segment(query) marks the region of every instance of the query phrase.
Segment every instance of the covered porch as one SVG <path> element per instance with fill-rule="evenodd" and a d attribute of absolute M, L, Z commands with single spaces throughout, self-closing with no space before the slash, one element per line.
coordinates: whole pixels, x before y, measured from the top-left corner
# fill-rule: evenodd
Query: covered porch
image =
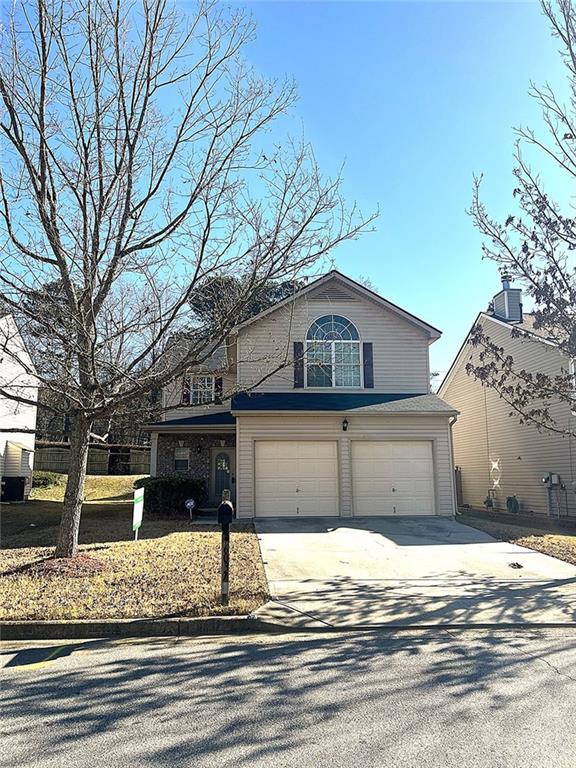
<path fill-rule="evenodd" d="M 223 489 L 230 490 L 233 503 L 236 503 L 236 418 L 229 412 L 224 411 L 179 419 L 168 420 L 149 425 L 151 433 L 151 460 L 150 475 L 158 477 L 183 477 L 205 482 L 207 498 L 204 508 L 215 508 L 220 503 Z"/>

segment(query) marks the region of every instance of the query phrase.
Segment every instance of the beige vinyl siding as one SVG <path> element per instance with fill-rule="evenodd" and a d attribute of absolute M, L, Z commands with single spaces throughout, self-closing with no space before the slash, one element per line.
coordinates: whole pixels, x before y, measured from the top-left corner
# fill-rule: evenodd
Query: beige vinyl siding
<path fill-rule="evenodd" d="M 183 386 L 182 379 L 178 379 L 166 386 L 163 391 L 163 407 L 171 410 L 167 410 L 164 416 L 166 420 L 186 418 L 202 415 L 207 413 L 229 411 L 230 409 L 230 400 L 224 400 L 222 405 L 186 406 L 181 406 L 182 390 Z M 223 382 L 223 394 L 224 396 L 233 394 L 236 389 L 236 374 L 231 371 L 221 375 Z M 199 371 L 201 376 L 204 372 Z"/>
<path fill-rule="evenodd" d="M 478 352 L 468 347 L 462 355 L 449 379 L 440 391 L 440 396 L 461 413 L 453 429 L 455 462 L 462 470 L 463 502 L 475 507 L 481 507 L 489 490 L 493 487 L 496 507 L 505 511 L 507 496 L 516 495 L 522 512 L 549 513 L 548 493 L 541 479 L 548 472 L 558 472 L 567 489 L 559 494 L 561 514 L 576 514 L 576 496 L 571 483 L 576 479 L 576 444 L 574 440 L 545 430 L 539 432 L 535 426 L 519 424 L 516 416 L 509 416 L 512 409 L 493 389 L 485 388 L 466 374 L 465 367 L 471 356 L 477 357 Z M 513 356 L 516 366 L 532 372 L 541 371 L 551 375 L 560 374 L 562 367 L 568 367 L 557 348 L 546 343 L 511 338 L 509 327 L 482 317 L 482 322 L 490 338 Z M 568 407 L 559 403 L 549 409 L 559 424 L 574 429 L 575 424 Z"/>
<path fill-rule="evenodd" d="M 20 445 L 9 441 L 7 441 L 5 447 L 3 467 L 3 476 L 8 477 L 15 477 L 22 476 L 29 473 L 30 469 L 28 472 L 23 473 L 22 460 L 23 451 Z"/>
<path fill-rule="evenodd" d="M 361 440 L 418 440 L 431 441 L 433 446 L 435 497 L 435 509 L 437 515 L 450 515 L 454 514 L 453 501 L 453 477 L 449 438 L 449 420 L 448 416 L 362 415 L 346 414 L 349 424 L 348 432 L 344 433 L 342 429 L 343 414 L 283 414 L 251 415 L 244 414 L 237 416 L 238 489 L 238 513 L 240 517 L 253 517 L 255 507 L 254 491 L 255 479 L 255 441 L 296 440 L 337 441 L 338 445 L 340 515 L 349 517 L 353 515 L 351 442 Z"/>
<path fill-rule="evenodd" d="M 463 502 L 475 506 L 481 506 L 490 486 L 489 460 L 486 415 L 484 403 L 487 391 L 479 384 L 466 375 L 463 362 L 462 369 L 454 378 L 446 390 L 442 390 L 440 396 L 461 413 L 452 429 L 454 457 L 454 463 L 461 468 Z"/>
<path fill-rule="evenodd" d="M 327 314 L 341 314 L 354 323 L 358 329 L 362 342 L 371 342 L 373 346 L 374 392 L 425 393 L 429 391 L 428 339 L 425 331 L 403 318 L 364 297 L 354 297 L 333 299 L 317 298 L 311 293 L 241 329 L 238 336 L 238 382 L 240 386 L 252 386 L 257 382 L 257 391 L 289 391 L 293 389 L 293 342 L 298 341 L 304 342 L 308 328 L 315 319 Z M 268 376 L 270 372 L 283 365 L 287 367 Z M 323 388 L 315 391 L 328 391 Z M 337 391 L 346 391 L 343 387 Z"/>
<path fill-rule="evenodd" d="M 0 434 L 0 473 L 6 476 L 15 476 L 30 475 L 35 441 L 34 431 L 36 423 L 36 405 L 23 403 L 0 395 L 0 424 L 5 431 Z M 9 314 L 0 318 L 0 387 L 10 394 L 34 401 L 37 399 L 37 381 L 32 373 L 33 365 L 14 320 Z M 30 468 L 24 473 L 21 461 L 22 448 L 17 446 L 23 446 L 29 453 Z"/>

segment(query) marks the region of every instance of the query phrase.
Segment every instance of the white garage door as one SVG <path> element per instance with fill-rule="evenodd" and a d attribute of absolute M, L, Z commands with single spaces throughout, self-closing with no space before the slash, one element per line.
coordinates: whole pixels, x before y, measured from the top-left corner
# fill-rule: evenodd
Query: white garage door
<path fill-rule="evenodd" d="M 256 441 L 255 446 L 255 504 L 257 516 L 334 516 L 339 514 L 338 501 L 338 477 L 337 446 L 336 442 L 321 441 Z"/>
<path fill-rule="evenodd" d="M 352 446 L 353 494 L 354 512 L 355 516 L 374 515 L 431 515 L 435 514 L 434 495 L 434 477 L 432 453 L 432 443 L 427 441 L 353 441 Z"/>

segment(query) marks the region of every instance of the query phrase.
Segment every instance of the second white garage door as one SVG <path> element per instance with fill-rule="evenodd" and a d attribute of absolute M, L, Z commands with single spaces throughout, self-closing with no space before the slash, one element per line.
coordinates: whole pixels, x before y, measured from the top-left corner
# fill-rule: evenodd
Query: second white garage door
<path fill-rule="evenodd" d="M 434 476 L 432 452 L 432 443 L 427 441 L 353 441 L 352 446 L 353 506 L 355 516 L 376 515 L 431 515 L 435 514 L 434 495 Z"/>
<path fill-rule="evenodd" d="M 257 516 L 276 516 L 283 517 L 306 516 L 335 516 L 339 514 L 338 497 L 338 458 L 337 443 L 330 441 L 255 441 L 255 507 Z"/>

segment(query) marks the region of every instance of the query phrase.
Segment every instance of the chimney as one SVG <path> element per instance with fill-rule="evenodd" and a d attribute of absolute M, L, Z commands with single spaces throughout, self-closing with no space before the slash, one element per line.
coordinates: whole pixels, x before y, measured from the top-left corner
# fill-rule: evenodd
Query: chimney
<path fill-rule="evenodd" d="M 522 306 L 522 293 L 521 289 L 510 288 L 511 278 L 510 274 L 506 272 L 501 272 L 502 290 L 495 295 L 492 303 L 493 307 L 493 315 L 499 319 L 511 323 L 521 323 L 523 319 Z"/>

